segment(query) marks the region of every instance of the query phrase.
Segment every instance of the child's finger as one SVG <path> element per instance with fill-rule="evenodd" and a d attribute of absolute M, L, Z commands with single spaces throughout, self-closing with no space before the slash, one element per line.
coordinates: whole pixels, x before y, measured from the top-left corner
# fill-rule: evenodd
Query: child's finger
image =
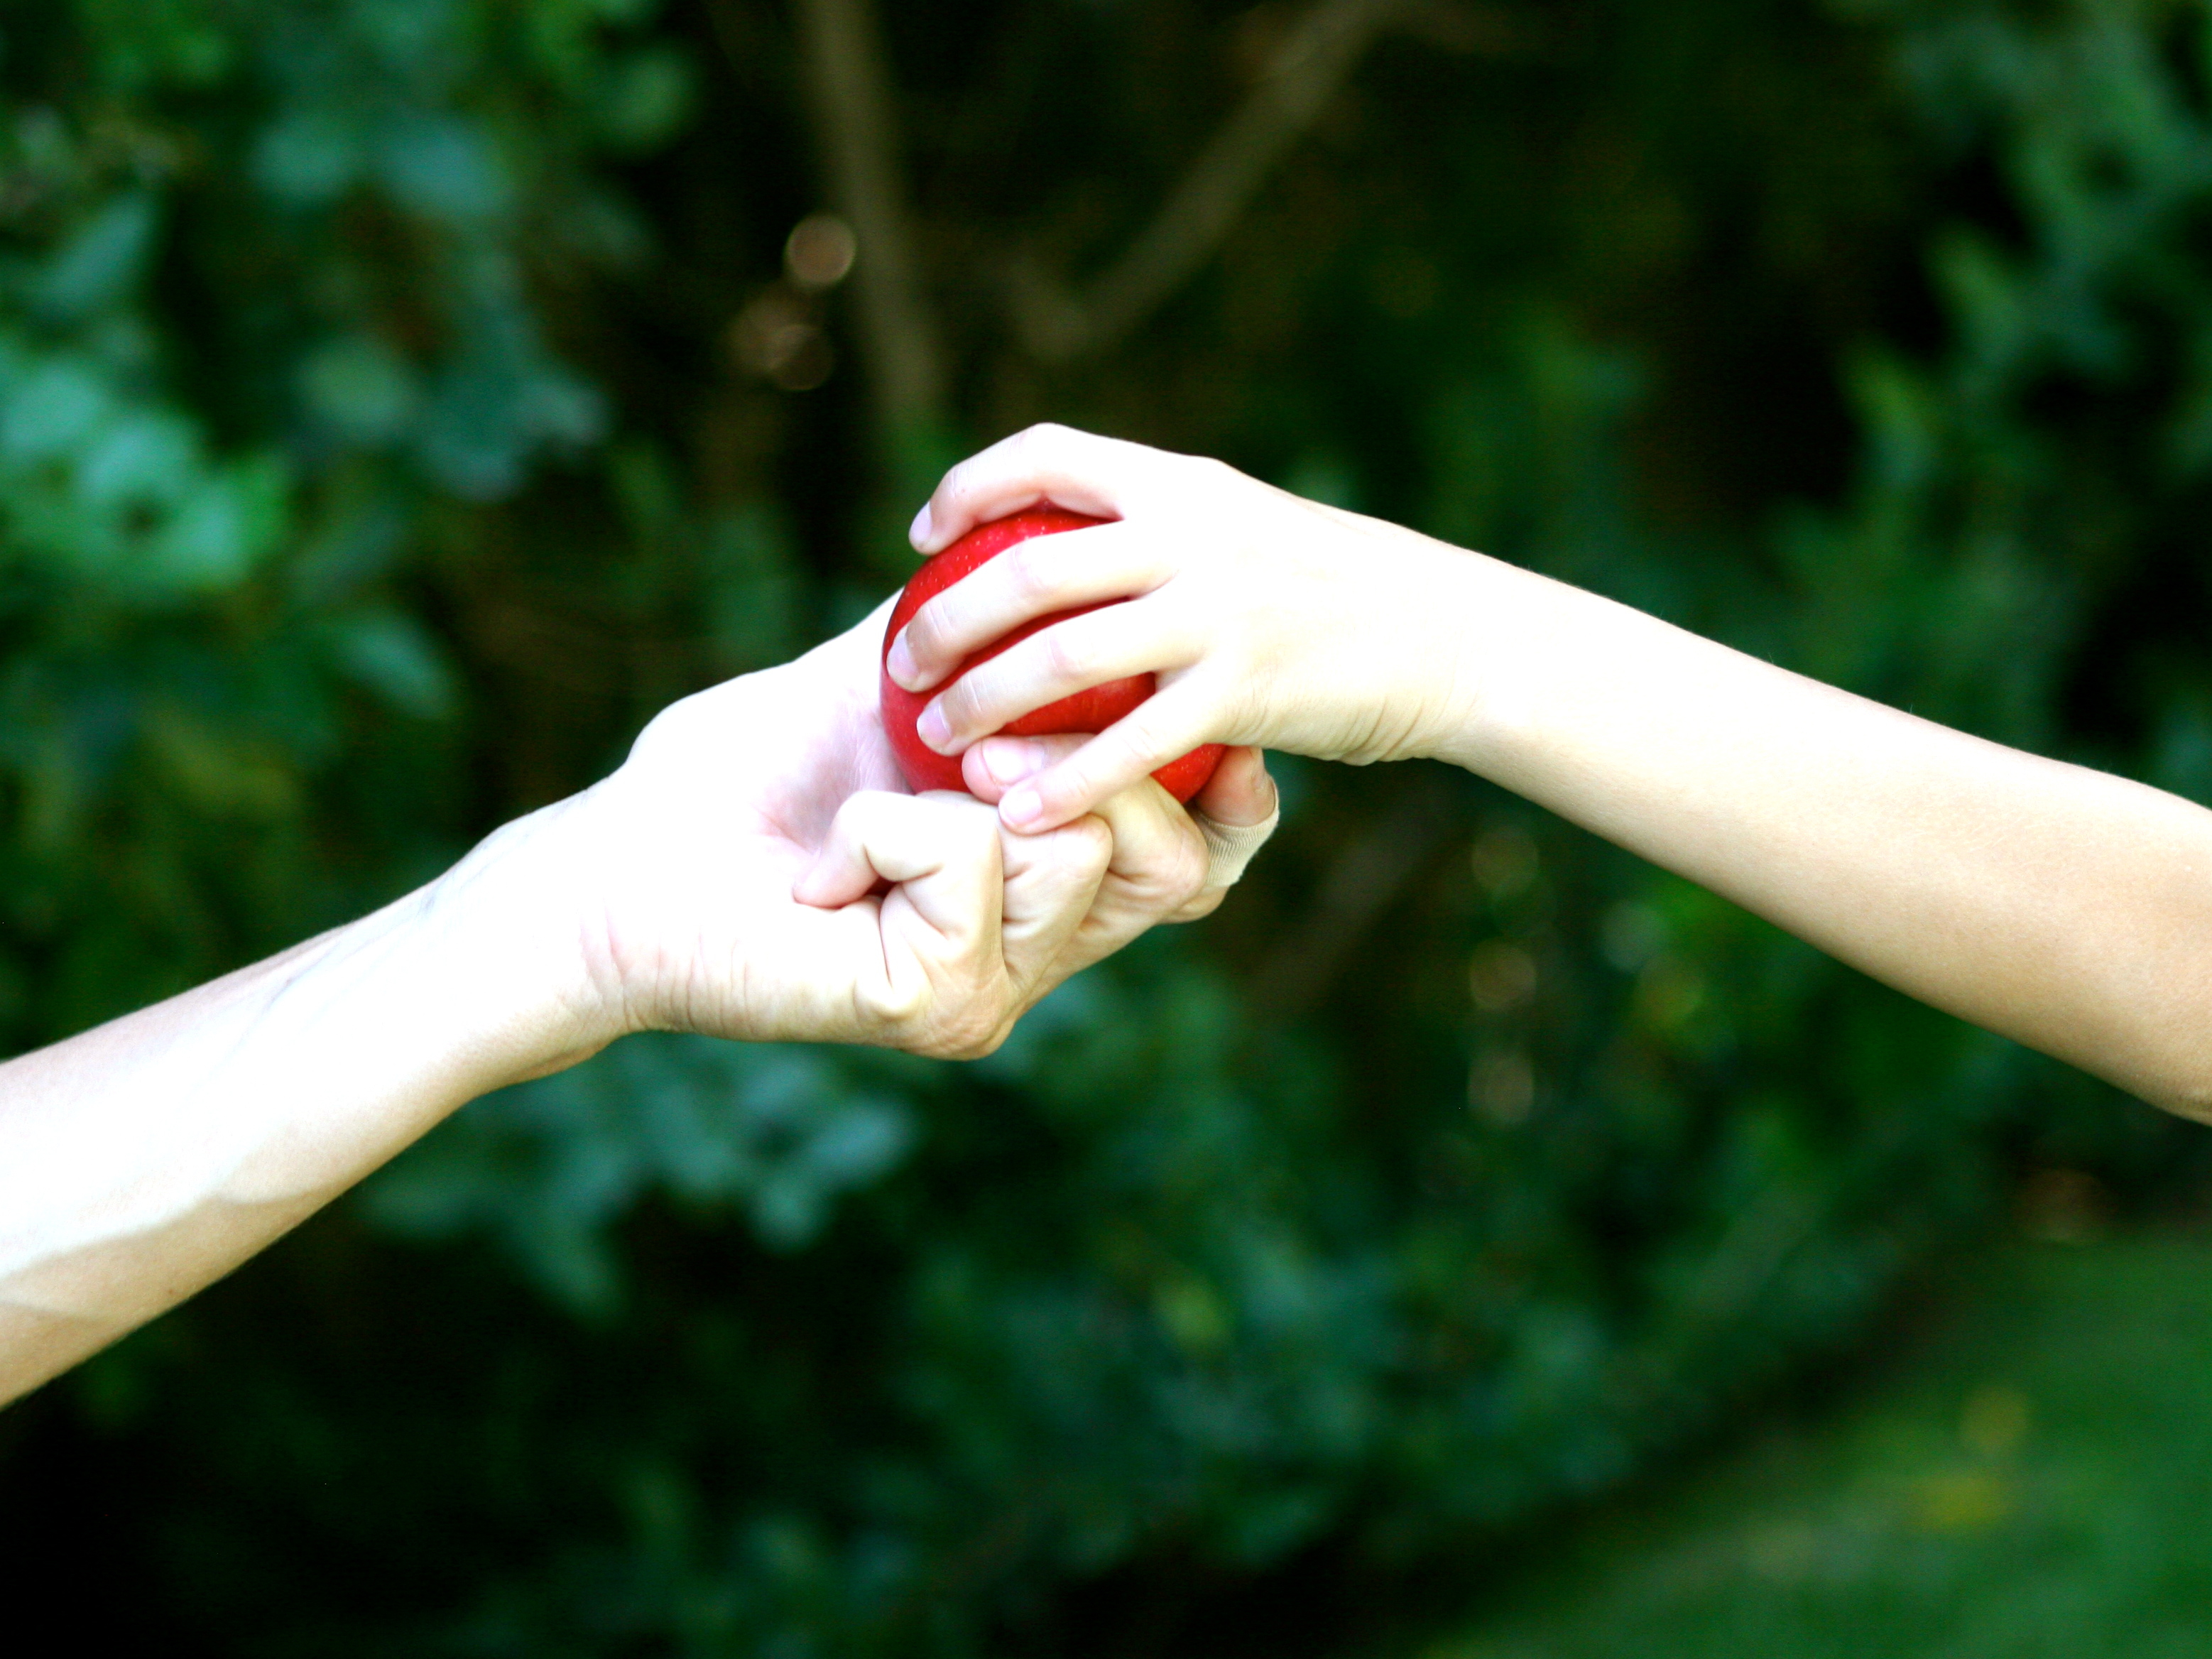
<path fill-rule="evenodd" d="M 1178 616 L 1176 609 L 1141 599 L 1092 611 L 1055 623 L 970 669 L 926 707 L 918 720 L 918 735 L 931 747 L 948 756 L 1036 709 L 1079 691 L 1133 675 L 1184 666 L 1200 655 L 1204 642 L 1198 631 Z"/>
<path fill-rule="evenodd" d="M 909 537 L 917 551 L 933 554 L 973 526 L 1047 501 L 1067 508 L 1103 517 L 1122 518 L 1131 487 L 1140 487 L 1170 457 L 1159 451 L 1048 423 L 1028 428 L 951 468 L 915 521 Z"/>
<path fill-rule="evenodd" d="M 1120 721 L 1085 744 L 1073 755 L 1009 791 L 1000 803 L 1000 817 L 1015 830 L 1034 835 L 1098 809 L 1107 799 L 1146 778 L 1161 766 L 1213 738 L 1207 727 L 1211 711 L 1204 696 L 1189 690 L 1187 680 L 1164 688 Z"/>
<path fill-rule="evenodd" d="M 988 562 L 922 605 L 892 643 L 884 667 L 895 682 L 912 691 L 921 691 L 952 671 L 971 653 L 996 641 L 1024 623 L 1055 611 L 1139 595 L 1158 587 L 1172 574 L 1179 561 L 1158 533 L 1121 522 L 1031 538 Z"/>

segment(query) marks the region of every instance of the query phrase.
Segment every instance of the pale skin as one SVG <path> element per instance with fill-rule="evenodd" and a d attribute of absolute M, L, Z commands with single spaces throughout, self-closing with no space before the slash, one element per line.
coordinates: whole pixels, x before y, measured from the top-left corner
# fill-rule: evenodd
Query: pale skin
<path fill-rule="evenodd" d="M 1159 692 L 1121 723 L 1005 796 L 1000 811 L 1013 829 L 1048 832 L 1198 742 L 1251 744 L 1358 763 L 1426 756 L 1462 766 L 1742 905 L 1900 991 L 2072 1063 L 2168 1109 L 2212 1121 L 2212 811 L 2148 786 L 2001 746 L 1819 684 L 1593 594 L 1380 521 L 1299 499 L 1211 462 L 1047 426 L 1020 434 L 953 469 L 915 523 L 915 546 L 933 551 L 975 525 L 1044 501 L 1120 522 L 1024 543 L 929 602 L 892 647 L 890 672 L 912 690 L 934 687 L 969 653 L 1027 619 L 1079 605 L 1127 600 L 1046 629 L 957 680 L 923 713 L 923 738 L 951 754 L 1051 699 L 1124 674 L 1156 673 Z"/>
<path fill-rule="evenodd" d="M 1200 829 L 1149 779 L 1039 836 L 1007 834 L 988 803 L 1073 741 L 982 744 L 966 764 L 977 799 L 905 793 L 875 711 L 881 611 L 794 663 L 729 683 L 671 707 L 644 732 L 623 767 L 592 789 L 504 828 L 441 878 L 373 915 L 165 1003 L 0 1066 L 0 1401 L 20 1395 L 228 1272 L 477 1095 L 573 1064 L 627 1033 L 657 1028 L 739 1039 L 860 1042 L 956 1059 L 988 1054 L 1046 991 L 1158 921 L 1192 919 L 1217 905 Z M 1226 824 L 1259 823 L 1273 811 L 1273 787 L 1252 752 L 1237 757 L 1194 805 Z"/>

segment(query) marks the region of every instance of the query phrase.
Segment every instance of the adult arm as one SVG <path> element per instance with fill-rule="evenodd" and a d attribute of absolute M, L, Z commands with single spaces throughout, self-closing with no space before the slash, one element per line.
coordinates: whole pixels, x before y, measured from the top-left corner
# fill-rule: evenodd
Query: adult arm
<path fill-rule="evenodd" d="M 988 1052 L 1023 1011 L 1068 974 L 1155 923 L 1211 908 L 1200 834 L 1156 787 L 1124 793 L 1064 832 L 1041 838 L 1006 834 L 988 806 L 957 797 L 905 795 L 874 713 L 878 615 L 798 662 L 720 687 L 670 708 L 646 731 L 623 768 L 592 790 L 504 828 L 439 880 L 361 921 L 179 997 L 0 1066 L 0 1401 L 19 1395 L 229 1271 L 478 1094 L 573 1064 L 629 1030 L 671 1028 L 743 1039 L 860 1041 L 957 1058 Z M 1268 784 L 1253 768 L 1215 805 L 1250 816 Z"/>

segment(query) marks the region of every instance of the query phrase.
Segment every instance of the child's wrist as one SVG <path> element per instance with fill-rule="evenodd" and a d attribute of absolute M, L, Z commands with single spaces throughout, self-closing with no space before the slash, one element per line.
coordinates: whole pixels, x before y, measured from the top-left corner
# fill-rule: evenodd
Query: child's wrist
<path fill-rule="evenodd" d="M 1501 560 L 1423 538 L 1429 557 L 1419 627 L 1419 647 L 1403 656 L 1409 692 L 1421 713 L 1416 753 L 1486 774 L 1492 772 L 1529 723 L 1544 654 L 1543 641 L 1553 632 L 1547 596 L 1556 585 Z"/>
<path fill-rule="evenodd" d="M 1491 641 L 1500 610 L 1516 598 L 1504 577 L 1520 574 L 1498 562 L 1391 526 L 1388 529 L 1399 545 L 1386 550 L 1387 592 L 1380 592 L 1371 650 L 1382 680 L 1370 692 L 1399 735 L 1384 758 L 1460 760 L 1491 698 L 1498 652 Z M 1373 569 L 1377 549 L 1357 549 L 1353 556 Z"/>

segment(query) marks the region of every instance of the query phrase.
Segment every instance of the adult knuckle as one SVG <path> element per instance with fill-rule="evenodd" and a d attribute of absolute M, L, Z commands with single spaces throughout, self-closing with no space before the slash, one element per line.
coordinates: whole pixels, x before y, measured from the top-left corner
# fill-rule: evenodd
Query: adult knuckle
<path fill-rule="evenodd" d="M 1163 891 L 1178 904 L 1188 902 L 1202 891 L 1209 865 L 1207 852 L 1200 838 L 1194 834 L 1176 836 L 1173 850 L 1164 862 L 1162 878 Z"/>
<path fill-rule="evenodd" d="M 993 1052 L 1004 1042 L 1006 1021 L 1003 1011 L 995 1001 L 979 1000 L 951 1012 L 933 1033 L 932 1050 L 938 1057 L 963 1060 L 980 1059 Z"/>
<path fill-rule="evenodd" d="M 1110 860 L 1115 846 L 1111 828 L 1103 818 L 1095 814 L 1088 814 L 1066 825 L 1066 833 L 1075 844 L 1077 856 L 1103 870 Z"/>
<path fill-rule="evenodd" d="M 994 811 L 972 800 L 945 800 L 937 803 L 944 809 L 936 847 L 945 861 L 970 872 L 975 883 L 995 884 L 1004 879 L 1003 858 L 998 823 Z M 963 951 L 981 948 L 975 933 L 980 920 L 973 915 L 956 931 Z"/>
<path fill-rule="evenodd" d="M 987 808 L 972 810 L 961 809 L 959 834 L 964 844 L 965 859 L 984 872 L 984 878 L 994 883 L 1003 880 L 1003 856 L 999 824 L 995 813 Z"/>
<path fill-rule="evenodd" d="M 850 795 L 837 809 L 834 822 L 854 839 L 866 842 L 872 833 L 884 826 L 887 817 L 902 810 L 893 803 L 907 798 L 890 797 L 881 791 L 866 790 Z"/>
<path fill-rule="evenodd" d="M 1057 865 L 1074 880 L 1096 883 L 1112 867 L 1115 849 L 1114 833 L 1104 819 L 1094 813 L 1085 813 L 1054 831 L 1054 855 Z"/>
<path fill-rule="evenodd" d="M 1170 923 L 1186 923 L 1197 921 L 1209 916 L 1220 907 L 1226 896 L 1228 890 L 1224 887 L 1202 890 L 1170 914 L 1164 920 Z"/>
<path fill-rule="evenodd" d="M 933 1000 L 929 988 L 924 984 L 887 980 L 866 989 L 862 994 L 865 1014 L 880 1029 L 894 1033 L 906 1033 L 922 1024 Z"/>
<path fill-rule="evenodd" d="M 1011 1031 L 1011 1022 L 1002 1020 L 979 1032 L 964 1044 L 956 1057 L 964 1060 L 973 1060 L 987 1058 L 1002 1047 Z"/>
<path fill-rule="evenodd" d="M 1121 872 L 1129 890 L 1151 912 L 1160 914 L 1176 910 L 1202 893 L 1209 861 L 1202 839 L 1194 827 L 1186 823 L 1176 826 L 1174 833 L 1151 840 L 1144 859 Z M 1156 805 L 1164 814 L 1176 811 L 1163 791 Z M 1147 780 L 1140 787 L 1158 788 Z"/>

